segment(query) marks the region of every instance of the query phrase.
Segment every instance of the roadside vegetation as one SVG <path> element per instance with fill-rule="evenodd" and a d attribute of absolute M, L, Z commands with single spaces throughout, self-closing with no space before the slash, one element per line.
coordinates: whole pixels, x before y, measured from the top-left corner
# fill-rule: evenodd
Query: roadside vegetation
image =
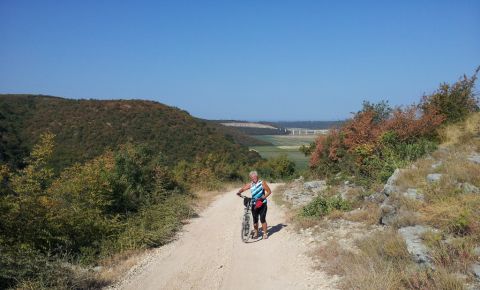
<path fill-rule="evenodd" d="M 114 282 L 136 259 L 144 250 L 169 243 L 186 220 L 196 215 L 195 210 L 204 206 L 197 192 L 220 191 L 230 184 L 247 181 L 249 170 L 257 169 L 266 180 L 281 180 L 293 178 L 296 173 L 295 164 L 283 156 L 266 160 L 240 145 L 217 129 L 191 117 L 185 112 L 153 102 L 133 101 L 77 101 L 47 97 L 21 96 L 1 96 L 0 101 L 1 137 L 0 150 L 0 289 L 97 289 Z"/>
<path fill-rule="evenodd" d="M 374 104 L 365 102 L 362 109 L 340 127 L 317 139 L 315 145 L 303 148 L 306 153 L 311 152 L 310 167 L 311 179 L 325 179 L 328 187 L 300 209 L 294 220 L 303 228 L 324 227 L 318 232 L 327 231 L 332 223 L 338 226 L 333 232 L 337 233 L 354 228 L 362 228 L 360 238 L 350 238 L 340 235 L 318 247 L 313 253 L 321 268 L 330 273 L 342 277 L 339 286 L 345 289 L 465 289 L 480 286 L 480 275 L 477 268 L 480 263 L 480 188 L 480 123 L 479 100 L 474 93 L 478 69 L 472 77 L 463 77 L 453 85 L 441 84 L 438 90 L 422 98 L 419 104 L 401 108 L 392 108 L 385 102 Z M 412 238 L 408 233 L 415 233 Z"/>
<path fill-rule="evenodd" d="M 331 178 L 337 175 L 343 180 L 350 180 L 371 188 L 378 184 L 386 182 L 396 168 L 400 168 L 425 155 L 434 151 L 441 141 L 438 130 L 449 124 L 464 120 L 472 113 L 478 111 L 478 100 L 475 95 L 474 89 L 478 71 L 471 77 L 465 76 L 453 85 L 441 84 L 439 89 L 432 94 L 424 96 L 419 104 L 403 107 L 392 108 L 386 101 L 375 104 L 364 101 L 363 108 L 339 128 L 331 130 L 327 135 L 319 137 L 311 151 L 310 167 L 313 173 L 320 177 Z"/>

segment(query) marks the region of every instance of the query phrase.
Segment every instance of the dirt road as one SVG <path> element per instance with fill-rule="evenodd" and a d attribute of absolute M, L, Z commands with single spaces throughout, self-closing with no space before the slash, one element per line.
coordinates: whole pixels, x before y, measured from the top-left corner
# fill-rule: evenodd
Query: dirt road
<path fill-rule="evenodd" d="M 240 238 L 241 219 L 243 212 L 242 200 L 235 195 L 235 190 L 221 196 L 216 200 L 197 218 L 192 219 L 190 223 L 186 225 L 177 240 L 159 249 L 141 266 L 133 270 L 116 288 L 121 289 L 279 289 L 332 289 L 333 281 L 322 272 L 313 270 L 311 260 L 305 255 L 308 248 L 307 242 L 302 237 L 295 233 L 292 227 L 286 223 L 283 209 L 278 206 L 270 200 L 268 206 L 267 221 L 269 225 L 270 238 L 266 240 L 254 240 L 249 243 L 243 243 Z M 272 189 L 274 195 L 277 185 L 273 184 Z"/>

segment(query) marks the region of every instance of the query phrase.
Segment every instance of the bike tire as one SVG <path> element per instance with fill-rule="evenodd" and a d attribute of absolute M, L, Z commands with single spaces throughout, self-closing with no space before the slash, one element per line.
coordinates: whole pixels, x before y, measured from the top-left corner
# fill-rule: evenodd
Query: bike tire
<path fill-rule="evenodd" d="M 250 217 L 249 215 L 245 215 L 243 219 L 242 224 L 241 235 L 242 241 L 246 243 L 249 239 L 250 235 Z"/>

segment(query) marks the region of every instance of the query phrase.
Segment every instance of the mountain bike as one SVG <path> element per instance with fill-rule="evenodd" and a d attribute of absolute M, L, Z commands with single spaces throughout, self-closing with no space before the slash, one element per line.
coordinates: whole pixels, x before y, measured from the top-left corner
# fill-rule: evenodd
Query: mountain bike
<path fill-rule="evenodd" d="M 251 203 L 252 199 L 248 197 L 244 196 L 239 196 L 243 198 L 244 207 L 244 214 L 242 220 L 241 237 L 242 241 L 246 243 L 249 239 L 252 233 L 251 232 Z"/>

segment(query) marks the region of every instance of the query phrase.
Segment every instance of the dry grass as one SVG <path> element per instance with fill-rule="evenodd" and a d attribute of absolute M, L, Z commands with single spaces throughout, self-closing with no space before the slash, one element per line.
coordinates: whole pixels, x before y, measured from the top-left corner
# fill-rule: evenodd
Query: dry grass
<path fill-rule="evenodd" d="M 409 188 L 416 188 L 424 194 L 424 202 L 415 200 L 396 194 L 390 196 L 390 201 L 397 209 L 397 216 L 391 231 L 380 232 L 358 242 L 355 250 L 344 251 L 337 243 L 331 243 L 316 250 L 314 254 L 322 263 L 321 267 L 331 274 L 343 276 L 343 288 L 350 289 L 464 289 L 464 282 L 472 282 L 471 265 L 475 262 L 480 262 L 480 257 L 474 255 L 474 249 L 480 242 L 480 194 L 466 193 L 459 187 L 459 183 L 469 183 L 480 188 L 480 166 L 465 159 L 473 152 L 480 152 L 480 113 L 476 113 L 462 123 L 443 128 L 440 133 L 444 144 L 429 157 L 420 159 L 402 172 L 396 184 L 400 188 L 400 192 L 405 191 Z M 423 237 L 424 243 L 428 246 L 435 270 L 419 266 L 412 261 L 404 241 L 396 232 L 395 228 L 417 224 L 428 224 L 440 230 L 436 232 L 427 232 Z M 345 213 L 341 217 L 347 220 L 372 224 L 378 221 L 380 210 L 376 204 L 363 203 L 360 209 Z M 426 176 L 431 173 L 443 173 L 441 180 L 435 183 L 427 183 Z M 441 160 L 441 165 L 432 169 L 432 165 Z M 334 213 L 334 218 L 339 218 L 340 214 Z"/>
<path fill-rule="evenodd" d="M 480 165 L 466 160 L 466 158 L 474 149 L 474 144 L 470 143 L 452 151 L 452 152 L 448 158 L 444 163 L 445 163 L 442 173 L 446 174 L 447 177 L 450 178 L 452 183 L 457 182 L 467 182 L 480 187 Z"/>
<path fill-rule="evenodd" d="M 463 282 L 440 266 L 434 271 L 418 266 L 412 262 L 404 241 L 395 231 L 387 231 L 385 232 L 378 232 L 371 236 L 357 243 L 358 251 L 354 252 L 345 250 L 340 247 L 338 243 L 332 242 L 325 246 L 316 249 L 313 253 L 320 262 L 319 267 L 332 275 L 339 275 L 343 277 L 341 288 L 346 289 L 369 289 L 367 290 L 402 289 L 463 289 Z"/>
<path fill-rule="evenodd" d="M 394 232 L 387 232 L 385 233 L 377 233 L 366 239 L 358 242 L 358 248 L 360 250 L 356 253 L 345 251 L 333 243 L 325 248 L 316 251 L 320 258 L 329 263 L 324 267 L 331 273 L 344 276 L 342 288 L 349 289 L 399 289 L 402 285 L 402 277 L 399 272 L 399 269 L 403 268 L 408 261 L 409 257 L 403 240 Z"/>
<path fill-rule="evenodd" d="M 400 227 L 413 226 L 419 224 L 421 221 L 420 215 L 416 212 L 402 209 L 400 209 L 397 214 L 396 218 L 393 222 L 391 226 L 397 229 L 402 228 Z"/>
<path fill-rule="evenodd" d="M 314 228 L 312 227 L 318 226 L 320 227 L 325 225 L 327 222 L 326 218 L 321 219 L 317 217 L 308 217 L 304 216 L 299 212 L 290 212 L 292 213 L 287 213 L 287 221 L 288 221 L 292 224 L 293 224 L 294 228 L 298 230 L 301 229 Z"/>
<path fill-rule="evenodd" d="M 461 195 L 449 197 L 427 205 L 421 210 L 423 217 L 423 221 L 448 233 L 464 236 L 465 235 L 470 235 L 480 240 L 480 222 L 478 215 L 480 212 L 480 195 L 476 194 L 461 194 Z"/>
<path fill-rule="evenodd" d="M 410 188 L 420 188 L 426 186 L 426 176 L 432 172 L 432 164 L 436 161 L 428 158 L 424 158 L 416 161 L 411 168 L 402 171 L 397 181 L 396 185 L 400 188 L 400 191 L 404 191 Z"/>
<path fill-rule="evenodd" d="M 148 250 L 137 250 L 133 251 L 129 251 L 117 254 L 110 257 L 104 259 L 99 263 L 102 268 L 102 270 L 98 272 L 97 276 L 97 280 L 104 281 L 110 284 L 121 279 L 130 269 L 141 261 L 144 257 Z"/>
<path fill-rule="evenodd" d="M 323 246 L 318 247 L 310 253 L 317 263 L 317 268 L 323 270 L 330 275 L 338 275 L 345 276 L 345 269 L 344 265 L 346 256 L 351 254 L 347 252 L 341 247 L 337 241 L 334 240 Z"/>
<path fill-rule="evenodd" d="M 473 114 L 463 122 L 445 127 L 440 130 L 439 129 L 439 133 L 443 142 L 447 146 L 452 145 L 459 144 L 471 139 L 471 138 L 480 136 L 480 112 Z"/>
<path fill-rule="evenodd" d="M 441 233 L 426 232 L 423 237 L 424 242 L 430 249 L 430 253 L 433 261 L 436 266 L 439 266 L 447 270 L 452 273 L 458 273 L 469 274 L 470 270 L 470 265 L 476 261 L 478 257 L 474 253 L 474 249 L 477 244 L 475 241 L 468 237 L 463 237 L 451 238 L 445 241 Z"/>
<path fill-rule="evenodd" d="M 350 221 L 358 222 L 362 222 L 368 225 L 371 225 L 378 224 L 381 216 L 381 210 L 378 204 L 376 203 L 368 202 L 360 209 L 359 209 L 349 212 L 343 214 L 343 218 Z"/>
<path fill-rule="evenodd" d="M 461 290 L 465 289 L 462 280 L 439 266 L 435 271 L 427 269 L 422 269 L 420 270 L 416 269 L 405 272 L 404 285 L 403 289 L 433 290 L 443 289 L 448 290 Z"/>

